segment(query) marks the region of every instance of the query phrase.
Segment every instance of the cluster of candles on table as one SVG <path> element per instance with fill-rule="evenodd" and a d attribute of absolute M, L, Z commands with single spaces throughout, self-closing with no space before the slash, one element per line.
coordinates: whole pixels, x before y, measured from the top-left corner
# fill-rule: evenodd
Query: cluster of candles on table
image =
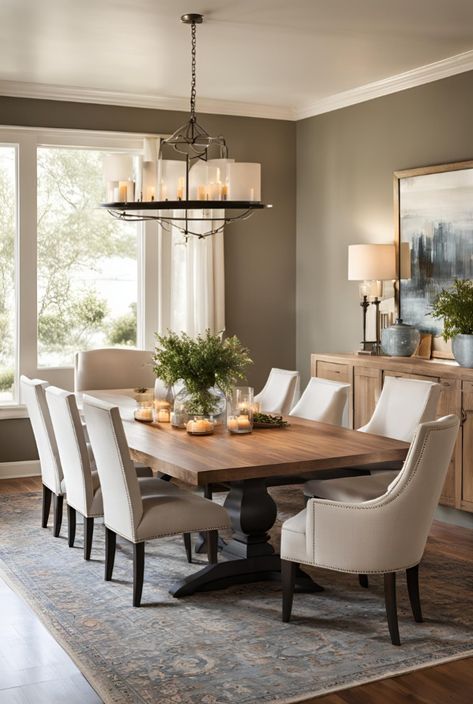
<path fill-rule="evenodd" d="M 153 398 L 153 393 L 140 394 L 137 408 L 134 413 L 135 419 L 143 422 L 170 423 L 175 427 L 185 428 L 190 435 L 205 435 L 213 433 L 217 420 L 211 416 L 197 415 L 182 417 L 173 408 L 171 402 L 162 398 Z M 253 428 L 253 414 L 260 411 L 259 403 L 253 401 L 253 389 L 249 387 L 238 387 L 234 389 L 226 424 L 228 431 L 233 434 L 244 434 L 251 433 Z"/>

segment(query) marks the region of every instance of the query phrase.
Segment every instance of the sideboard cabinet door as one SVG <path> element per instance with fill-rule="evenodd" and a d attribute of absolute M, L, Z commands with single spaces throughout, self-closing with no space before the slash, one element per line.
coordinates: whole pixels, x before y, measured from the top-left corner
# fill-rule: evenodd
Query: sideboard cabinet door
<path fill-rule="evenodd" d="M 462 464 L 462 426 L 460 428 L 452 458 L 440 499 L 440 504 L 460 508 L 461 496 Z M 460 418 L 462 414 L 461 380 L 445 379 L 440 378 L 439 382 L 442 386 L 442 391 L 437 410 L 437 418 L 450 414 L 455 414 Z"/>
<path fill-rule="evenodd" d="M 463 381 L 463 411 L 462 415 L 463 429 L 463 454 L 462 477 L 461 500 L 461 507 L 473 512 L 473 382 L 467 381 Z"/>

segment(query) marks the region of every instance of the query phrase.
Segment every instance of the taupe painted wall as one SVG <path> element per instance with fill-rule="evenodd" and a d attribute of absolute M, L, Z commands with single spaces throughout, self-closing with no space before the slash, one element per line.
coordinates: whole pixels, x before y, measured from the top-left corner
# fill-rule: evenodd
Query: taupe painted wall
<path fill-rule="evenodd" d="M 240 161 L 256 161 L 262 163 L 263 200 L 274 205 L 274 209 L 256 213 L 249 221 L 228 226 L 225 237 L 226 298 L 226 321 L 228 334 L 237 334 L 250 350 L 255 363 L 249 371 L 248 381 L 259 390 L 272 366 L 294 369 L 295 363 L 295 252 L 296 224 L 295 220 L 296 174 L 295 123 L 283 121 L 228 116 L 202 115 L 199 120 L 210 133 L 225 135 L 231 156 Z M 152 133 L 172 132 L 187 118 L 186 113 L 122 107 L 0 97 L 0 123 L 5 125 Z M 11 442 L 11 426 L 0 423 L 0 461 L 12 461 Z M 34 453 L 30 435 L 26 434 L 28 449 L 17 459 L 29 459 Z M 15 420 L 13 427 L 27 429 L 27 422 Z"/>
<path fill-rule="evenodd" d="M 349 352 L 358 348 L 361 335 L 361 313 L 358 299 L 357 282 L 347 282 L 347 246 L 354 243 L 394 241 L 392 193 L 392 173 L 399 169 L 473 159 L 473 71 L 464 74 L 298 122 L 297 135 L 297 367 L 308 377 L 310 352 Z"/>

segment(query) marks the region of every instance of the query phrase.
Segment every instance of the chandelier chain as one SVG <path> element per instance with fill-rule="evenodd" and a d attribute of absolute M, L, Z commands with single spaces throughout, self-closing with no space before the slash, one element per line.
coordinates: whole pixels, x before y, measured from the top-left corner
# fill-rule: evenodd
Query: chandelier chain
<path fill-rule="evenodd" d="M 190 119 L 193 124 L 196 120 L 196 49 L 196 26 L 195 22 L 192 22 L 191 27 L 191 85 L 190 108 Z"/>

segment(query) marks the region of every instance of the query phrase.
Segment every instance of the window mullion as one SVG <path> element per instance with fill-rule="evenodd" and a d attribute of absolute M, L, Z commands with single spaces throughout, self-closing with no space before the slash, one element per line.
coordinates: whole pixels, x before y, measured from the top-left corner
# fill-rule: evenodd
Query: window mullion
<path fill-rule="evenodd" d="M 26 134 L 19 139 L 18 170 L 18 247 L 17 251 L 18 291 L 18 334 L 19 368 L 20 372 L 27 375 L 36 376 L 37 370 L 37 241 L 36 237 L 37 225 L 37 177 L 36 154 L 36 140 L 34 136 Z"/>

